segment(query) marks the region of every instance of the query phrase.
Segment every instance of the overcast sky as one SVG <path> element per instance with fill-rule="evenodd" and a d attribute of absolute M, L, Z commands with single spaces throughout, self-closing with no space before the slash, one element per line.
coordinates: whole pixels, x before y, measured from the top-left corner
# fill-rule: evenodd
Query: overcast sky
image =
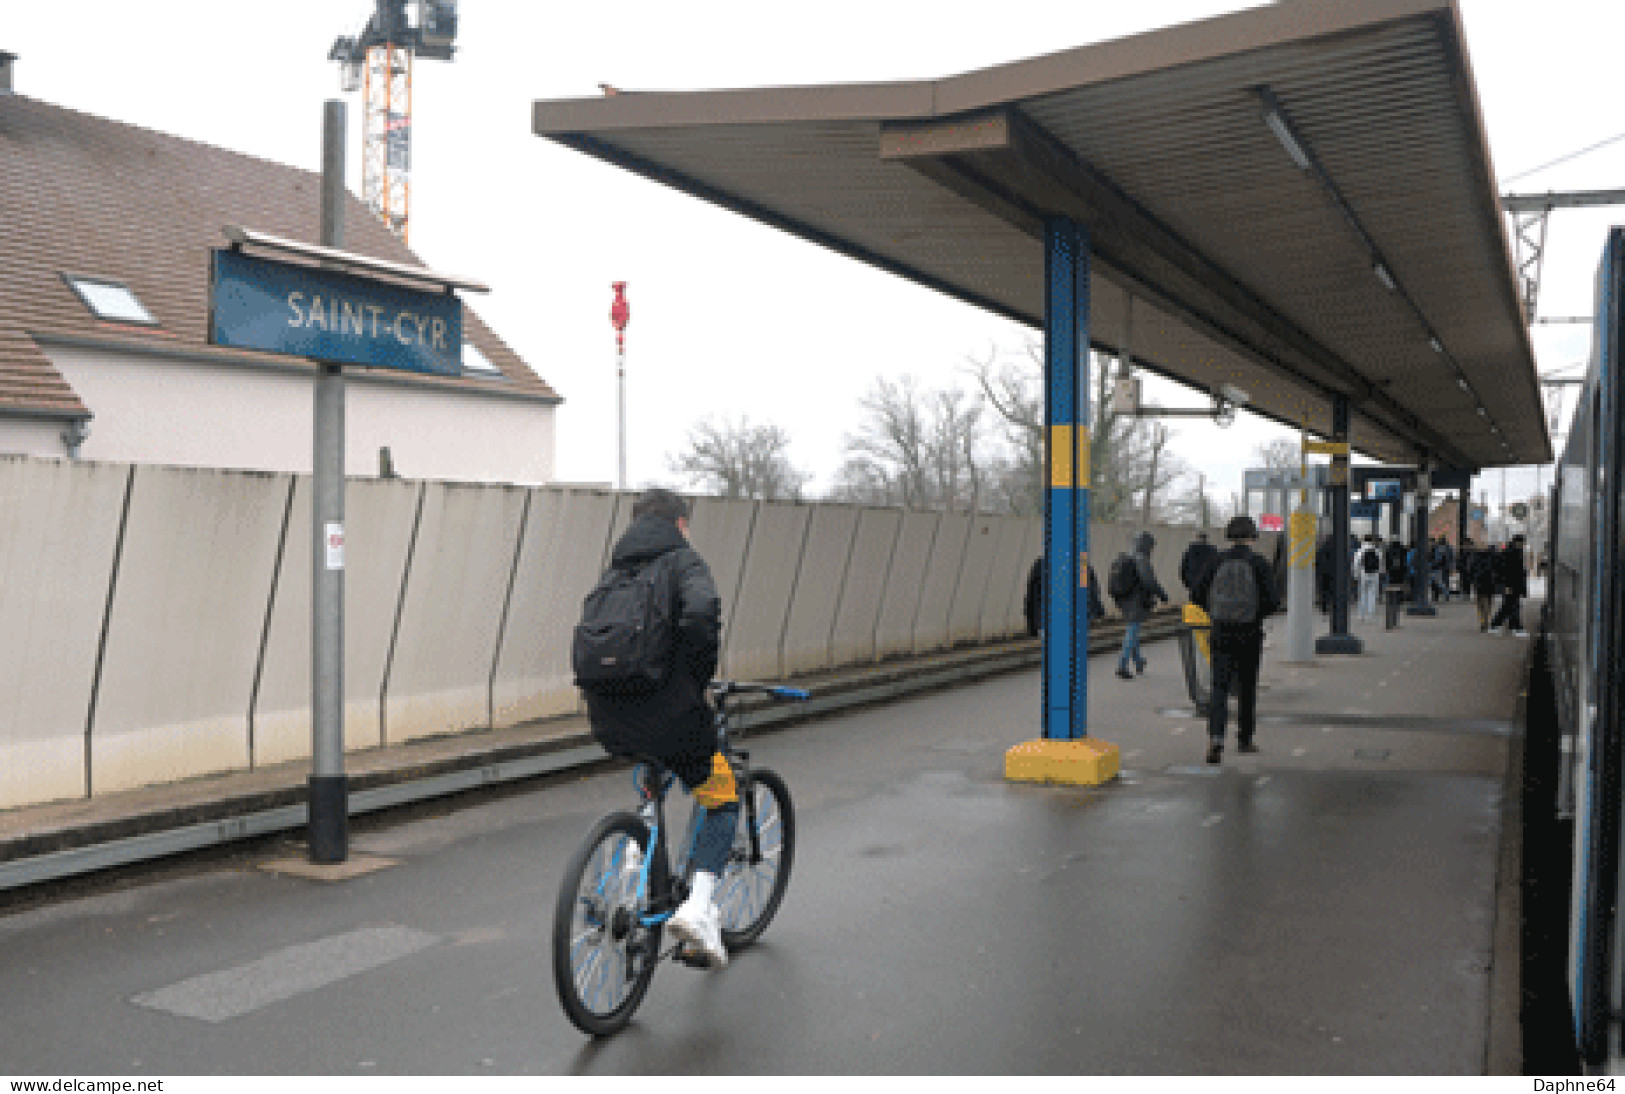
<path fill-rule="evenodd" d="M 792 435 L 791 458 L 827 487 L 860 398 L 877 375 L 913 374 L 926 384 L 963 383 L 970 358 L 1020 353 L 1033 332 L 531 136 L 529 109 L 535 99 L 596 94 L 600 80 L 627 89 L 688 89 L 937 77 L 1257 5 L 1209 0 L 1138 0 L 1133 4 L 1001 0 L 996 9 L 846 0 L 790 9 L 743 2 L 551 4 L 462 0 L 457 60 L 417 63 L 413 106 L 412 247 L 430 267 L 485 280 L 495 291 L 473 305 L 567 401 L 558 409 L 558 477 L 565 482 L 611 482 L 615 473 L 614 340 L 608 317 L 612 280 L 628 280 L 629 475 L 633 482 L 672 480 L 666 464 L 694 423 L 709 414 L 780 424 Z M 317 171 L 323 100 L 339 96 L 336 66 L 324 59 L 335 36 L 357 32 L 373 7 L 371 0 L 283 0 L 276 5 L 194 0 L 79 0 L 73 4 L 6 4 L 0 47 L 19 54 L 16 90 L 36 98 Z M 1625 9 L 1611 0 L 1543 0 L 1534 16 L 1523 2 L 1461 0 L 1471 60 L 1502 191 L 1613 188 L 1625 184 L 1625 142 L 1524 179 L 1512 176 L 1625 130 L 1614 74 Z M 1558 211 L 1552 221 L 1540 307 L 1544 315 L 1590 315 L 1591 281 L 1606 230 L 1625 210 Z M 1179 452 L 1231 491 L 1259 445 L 1287 431 L 1246 415 L 1231 429 L 1177 422 Z M 1582 363 L 1589 337 L 1583 327 L 1537 326 L 1533 339 L 1543 374 Z M 350 188 L 360 192 L 360 97 L 350 95 Z M 1194 405 L 1199 395 L 1148 381 L 1148 402 Z M 1513 496 L 1530 492 L 1536 477 L 1531 469 L 1509 475 Z M 1494 471 L 1474 487 L 1498 502 L 1502 476 Z"/>

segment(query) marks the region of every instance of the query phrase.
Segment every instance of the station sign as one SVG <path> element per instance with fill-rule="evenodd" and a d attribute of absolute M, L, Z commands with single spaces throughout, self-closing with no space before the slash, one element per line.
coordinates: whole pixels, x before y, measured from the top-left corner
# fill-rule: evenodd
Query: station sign
<path fill-rule="evenodd" d="M 1262 513 L 1259 519 L 1258 525 L 1261 530 L 1279 532 L 1284 530 L 1285 524 L 1282 516 L 1274 513 Z"/>
<path fill-rule="evenodd" d="M 211 344 L 306 357 L 327 363 L 360 365 L 451 376 L 462 374 L 462 301 L 450 292 L 430 291 L 315 267 L 276 261 L 229 250 L 215 250 L 212 265 L 209 340 Z"/>
<path fill-rule="evenodd" d="M 1350 501 L 1349 508 L 1351 519 L 1364 520 L 1376 520 L 1380 514 L 1380 504 L 1374 501 Z"/>
<path fill-rule="evenodd" d="M 1247 491 L 1317 489 L 1325 486 L 1329 477 L 1326 467 L 1309 467 L 1307 479 L 1297 468 L 1252 468 L 1244 471 L 1244 487 Z"/>
<path fill-rule="evenodd" d="M 1371 500 L 1399 500 L 1403 495 L 1403 484 L 1401 480 L 1369 480 L 1366 485 L 1367 498 Z"/>

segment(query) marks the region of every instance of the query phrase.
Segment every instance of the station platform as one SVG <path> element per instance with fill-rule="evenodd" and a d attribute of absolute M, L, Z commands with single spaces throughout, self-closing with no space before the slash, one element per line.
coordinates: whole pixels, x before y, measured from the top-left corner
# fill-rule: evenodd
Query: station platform
<path fill-rule="evenodd" d="M 1089 790 L 1004 781 L 1003 752 L 1033 734 L 1040 676 L 1030 667 L 884 704 L 862 706 L 754 737 L 753 759 L 786 775 L 795 800 L 799 843 L 790 894 L 766 936 L 719 974 L 664 966 L 631 1028 L 593 1044 L 570 1028 L 553 996 L 545 949 L 560 870 L 593 819 L 630 799 L 624 772 L 596 770 L 393 820 L 358 825 L 351 848 L 382 867 L 341 883 L 290 877 L 263 867 L 297 847 L 257 845 L 239 855 L 0 915 L 0 943 L 26 958 L 0 965 L 0 991 L 34 1001 L 0 1030 L 0 1056 L 10 1073 L 225 1074 L 1450 1074 L 1517 1073 L 1518 710 L 1530 640 L 1480 634 L 1471 604 L 1453 603 L 1391 631 L 1358 623 L 1366 654 L 1293 667 L 1265 651 L 1257 753 L 1204 765 L 1204 727 L 1186 696 L 1175 642 L 1148 644 L 1146 675 L 1120 681 L 1109 651 L 1090 658 L 1090 732 L 1122 748 L 1122 777 Z M 222 969 L 275 970 L 302 946 L 342 947 L 384 927 L 412 943 L 355 973 L 316 976 L 246 1012 L 203 1019 L 150 1006 L 169 989 Z M 95 1029 L 94 1039 L 62 1039 L 64 1029 Z"/>

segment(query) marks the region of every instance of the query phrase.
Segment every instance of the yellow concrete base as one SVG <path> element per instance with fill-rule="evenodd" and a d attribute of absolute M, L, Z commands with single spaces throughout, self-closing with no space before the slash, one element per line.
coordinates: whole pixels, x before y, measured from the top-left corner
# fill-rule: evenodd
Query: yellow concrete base
<path fill-rule="evenodd" d="M 1120 770 L 1120 751 L 1118 746 L 1092 738 L 1076 740 L 1034 740 L 1014 746 L 1005 755 L 1005 777 L 1009 780 L 1084 786 L 1100 785 L 1117 776 Z"/>

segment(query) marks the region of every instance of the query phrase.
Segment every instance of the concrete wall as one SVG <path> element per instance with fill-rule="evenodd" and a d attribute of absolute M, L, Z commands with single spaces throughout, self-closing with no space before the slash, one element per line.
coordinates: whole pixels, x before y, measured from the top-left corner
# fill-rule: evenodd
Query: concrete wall
<path fill-rule="evenodd" d="M 248 767 L 248 713 L 292 479 L 288 475 L 138 466 L 133 476 L 113 592 L 107 615 L 104 653 L 91 728 L 90 783 L 97 793 Z"/>
<path fill-rule="evenodd" d="M 0 808 L 86 793 L 86 733 L 99 639 L 130 468 L 110 465 L 0 458 L 0 696 Z"/>
<path fill-rule="evenodd" d="M 570 638 L 585 596 L 598 579 L 617 499 L 610 491 L 583 489 L 543 489 L 533 493 L 492 685 L 493 724 L 500 727 L 574 711 L 580 703 L 570 664 Z"/>
<path fill-rule="evenodd" d="M 346 749 L 375 747 L 384 743 L 381 692 L 424 485 L 416 482 L 351 479 L 347 483 L 345 510 L 344 637 L 344 724 Z M 311 478 L 302 475 L 296 479 L 263 659 L 263 666 L 251 718 L 253 763 L 267 764 L 311 756 L 311 701 Z"/>
<path fill-rule="evenodd" d="M 513 574 L 527 492 L 521 488 L 428 483 L 425 492 L 384 691 L 384 742 L 391 745 L 436 734 L 491 726 L 490 679 L 497 656 L 498 636 Z"/>
<path fill-rule="evenodd" d="M 830 646 L 844 578 L 849 569 L 860 511 L 851 505 L 815 505 L 810 515 L 785 627 L 778 675 L 785 676 L 825 668 L 831 663 Z"/>
<path fill-rule="evenodd" d="M 893 559 L 904 515 L 901 510 L 868 508 L 861 511 L 854 538 L 851 560 L 839 592 L 839 603 L 831 634 L 830 661 L 837 664 L 874 660 L 881 612 L 890 583 Z"/>
<path fill-rule="evenodd" d="M 889 575 L 885 585 L 875 640 L 875 657 L 882 658 L 897 656 L 913 651 L 915 621 L 918 616 L 922 592 L 939 527 L 943 522 L 944 514 L 932 512 L 905 512 L 903 517 L 889 567 Z"/>
<path fill-rule="evenodd" d="M 972 522 L 970 514 L 958 512 L 944 512 L 941 517 L 927 563 L 913 626 L 912 652 L 919 653 L 949 646 L 949 622 Z"/>
<path fill-rule="evenodd" d="M 0 457 L 0 689 L 0 809 L 310 757 L 309 709 L 310 483 L 305 476 Z M 345 716 L 347 749 L 386 747 L 423 736 L 511 725 L 580 709 L 568 648 L 581 603 L 630 519 L 631 495 L 593 489 L 351 479 L 347 491 Z M 715 575 L 724 619 L 723 674 L 736 677 L 782 677 L 1019 633 L 1027 571 L 1043 542 L 1041 519 L 702 498 L 695 500 L 690 537 Z M 1192 535 L 1188 528 L 1156 528 L 1155 567 L 1176 602 L 1183 599 L 1176 563 Z M 1138 528 L 1094 526 L 1091 552 L 1101 578 Z"/>
<path fill-rule="evenodd" d="M 759 505 L 735 604 L 723 603 L 724 623 L 722 674 L 745 679 L 777 676 L 780 672 L 782 640 L 811 511 L 799 505 L 763 503 Z"/>

